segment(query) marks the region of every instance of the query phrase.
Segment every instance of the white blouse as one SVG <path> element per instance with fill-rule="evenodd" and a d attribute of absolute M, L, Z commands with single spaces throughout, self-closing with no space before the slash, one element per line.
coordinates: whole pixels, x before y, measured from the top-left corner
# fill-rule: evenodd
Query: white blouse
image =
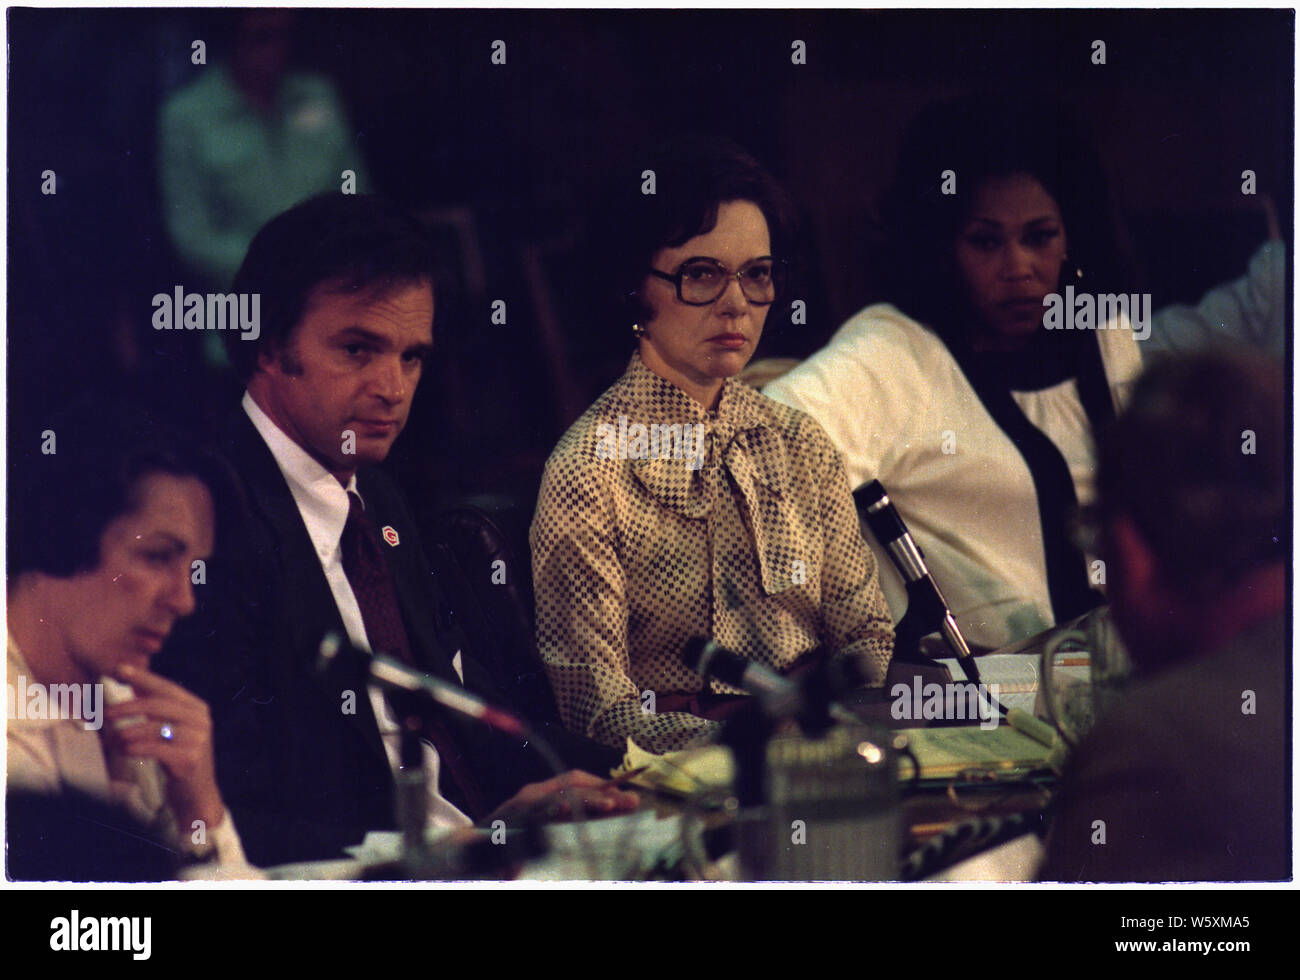
<path fill-rule="evenodd" d="M 121 806 L 180 853 L 212 865 L 223 874 L 235 877 L 258 877 L 258 873 L 248 863 L 228 809 L 217 826 L 205 830 L 203 844 L 194 844 L 191 829 L 178 827 L 165 799 L 165 773 L 154 759 L 122 758 L 111 763 L 105 754 L 99 731 L 87 720 L 65 717 L 31 717 L 15 703 L 6 721 L 7 787 L 54 795 L 69 789 Z M 7 637 L 7 685 L 14 691 L 15 701 L 36 683 L 12 636 Z M 47 709 L 37 715 L 49 715 Z"/>
<path fill-rule="evenodd" d="M 880 479 L 921 549 L 967 640 L 980 647 L 997 648 L 1054 625 L 1038 505 L 1031 472 L 1013 443 L 991 417 L 950 351 L 940 338 L 892 306 L 883 303 L 862 310 L 842 326 L 826 347 L 763 390 L 767 396 L 806 412 L 819 422 L 843 455 L 853 488 Z M 1092 432 L 1074 379 L 1042 390 L 1011 392 L 1022 412 L 1061 452 L 1069 468 L 1080 505 L 1093 500 L 1096 457 Z M 1121 319 L 1097 331 L 1106 378 L 1114 406 L 1119 409 L 1141 368 L 1141 356 L 1130 325 Z M 896 622 L 908 605 L 904 585 L 885 551 L 867 534 L 877 555 L 882 585 Z"/>

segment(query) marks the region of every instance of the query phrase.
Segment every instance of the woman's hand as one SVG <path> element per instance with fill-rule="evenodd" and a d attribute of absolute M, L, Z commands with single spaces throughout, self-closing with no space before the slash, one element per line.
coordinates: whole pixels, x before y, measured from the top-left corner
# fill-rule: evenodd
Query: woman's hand
<path fill-rule="evenodd" d="M 580 809 L 574 804 L 581 804 L 581 815 L 585 817 L 602 816 L 635 810 L 640 802 L 637 794 L 617 788 L 612 782 L 578 770 L 572 770 L 544 782 L 527 785 L 490 815 L 483 823 L 502 820 L 508 825 L 532 822 L 558 821 L 577 817 Z"/>
<path fill-rule="evenodd" d="M 224 819 L 225 810 L 216 782 L 210 711 L 206 703 L 179 685 L 147 670 L 123 664 L 115 675 L 134 689 L 135 699 L 107 706 L 104 714 L 108 724 L 102 733 L 110 747 L 130 757 L 156 759 L 167 774 L 167 797 L 179 830 L 187 834 L 194 821 L 202 821 L 210 831 Z M 113 722 L 128 718 L 136 722 L 119 728 Z"/>

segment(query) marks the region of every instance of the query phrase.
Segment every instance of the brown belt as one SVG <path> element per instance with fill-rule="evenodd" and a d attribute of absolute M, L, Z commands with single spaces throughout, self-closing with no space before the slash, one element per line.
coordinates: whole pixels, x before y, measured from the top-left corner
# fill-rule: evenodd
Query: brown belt
<path fill-rule="evenodd" d="M 726 721 L 749 702 L 750 696 L 746 694 L 717 693 L 707 689 L 696 692 L 656 692 L 655 703 L 657 712 L 683 711 L 715 721 Z M 780 673 L 794 680 L 824 663 L 826 655 L 824 647 L 819 647 L 804 654 L 792 665 Z"/>

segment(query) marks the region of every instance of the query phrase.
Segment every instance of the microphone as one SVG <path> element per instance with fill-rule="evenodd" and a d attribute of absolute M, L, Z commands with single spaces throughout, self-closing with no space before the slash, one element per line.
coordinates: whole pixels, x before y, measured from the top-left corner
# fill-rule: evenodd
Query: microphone
<path fill-rule="evenodd" d="M 699 674 L 742 689 L 756 698 L 765 714 L 771 718 L 806 717 L 816 720 L 827 717 L 840 723 L 859 724 L 860 720 L 852 712 L 830 699 L 843 691 L 867 683 L 865 673 L 855 676 L 838 676 L 822 686 L 827 688 L 822 697 L 811 697 L 801 685 L 763 665 L 747 659 L 705 637 L 695 637 L 686 644 L 682 656 L 684 664 Z"/>
<path fill-rule="evenodd" d="M 450 710 L 480 722 L 508 735 L 525 739 L 556 775 L 562 774 L 565 768 L 561 759 L 547 741 L 522 718 L 486 702 L 458 686 L 406 665 L 388 656 L 367 652 L 331 630 L 322 638 L 314 667 L 318 674 L 324 674 L 343 661 L 348 668 L 361 670 L 375 683 L 392 694 L 405 696 L 420 695 Z M 403 760 L 404 773 L 420 773 L 407 785 L 399 784 L 399 814 L 408 843 L 406 858 L 410 867 L 427 877 L 431 872 L 431 856 L 424 838 L 425 815 L 427 811 L 427 792 L 422 781 L 423 769 L 416 755 L 411 730 L 407 727 L 403 732 L 402 754 L 413 753 Z M 600 877 L 591 843 L 581 823 L 586 817 L 580 796 L 573 799 L 578 828 L 577 837 L 593 878 Z"/>
<path fill-rule="evenodd" d="M 381 654 L 374 654 L 357 647 L 334 632 L 329 632 L 322 638 L 315 667 L 318 673 L 324 673 L 341 657 L 361 665 L 371 679 L 385 689 L 425 695 L 434 702 L 460 714 L 475 719 L 511 736 L 527 736 L 530 732 L 525 722 L 509 712 L 491 705 L 461 688 Z"/>
<path fill-rule="evenodd" d="M 927 565 L 920 549 L 910 534 L 880 481 L 874 479 L 854 493 L 855 500 L 862 511 L 873 534 L 887 551 L 906 584 L 910 602 L 904 620 L 914 617 L 922 622 L 920 635 L 938 630 L 971 679 L 978 681 L 978 672 L 973 655 Z M 898 632 L 904 632 L 901 621 Z"/>

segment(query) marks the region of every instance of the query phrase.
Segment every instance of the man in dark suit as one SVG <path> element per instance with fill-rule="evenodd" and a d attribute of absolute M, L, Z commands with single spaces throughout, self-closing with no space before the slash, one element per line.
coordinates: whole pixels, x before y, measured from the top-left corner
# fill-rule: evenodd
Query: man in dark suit
<path fill-rule="evenodd" d="M 1101 446 L 1098 476 L 1099 519 L 1112 611 L 1135 667 L 1132 685 L 1098 722 L 1069 761 L 1039 877 L 1063 881 L 1277 880 L 1291 877 L 1290 759 L 1287 597 L 1289 440 L 1284 419 L 1285 395 L 1280 371 L 1260 357 L 1208 352 L 1157 364 L 1139 381 L 1128 409 Z"/>
<path fill-rule="evenodd" d="M 515 822 L 565 813 L 577 795 L 588 812 L 628 809 L 636 800 L 583 772 L 523 786 L 544 772 L 523 742 L 441 715 L 429 721 L 422 759 L 401 758 L 400 729 L 404 722 L 357 671 L 316 669 L 321 638 L 329 631 L 489 697 L 493 691 L 447 603 L 447 586 L 430 569 L 409 509 L 397 488 L 377 469 L 404 426 L 432 339 L 434 273 L 431 249 L 417 223 L 375 198 L 334 195 L 313 199 L 277 217 L 258 233 L 234 282 L 234 292 L 260 297 L 260 331 L 228 337 L 233 361 L 247 382 L 241 409 L 221 428 L 220 447 L 240 476 L 248 508 L 243 524 L 221 535 L 228 549 L 208 568 L 200 611 L 168 650 L 167 671 L 207 699 L 214 717 L 219 781 L 252 862 L 263 865 L 334 857 L 369 831 L 395 828 L 394 771 L 419 765 L 429 779 L 429 822 L 450 829 L 484 817 Z"/>

